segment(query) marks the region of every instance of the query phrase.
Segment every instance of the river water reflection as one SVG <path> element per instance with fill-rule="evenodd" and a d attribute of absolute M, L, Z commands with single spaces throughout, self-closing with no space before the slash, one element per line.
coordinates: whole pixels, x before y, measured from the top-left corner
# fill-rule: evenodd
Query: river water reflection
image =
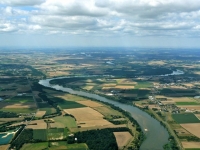
<path fill-rule="evenodd" d="M 66 88 L 58 85 L 51 85 L 50 86 L 49 81 L 53 79 L 47 79 L 43 80 L 40 80 L 39 83 L 40 84 L 44 86 L 49 87 L 66 92 L 73 94 L 76 94 L 81 96 L 85 96 L 89 98 L 93 98 L 100 101 L 107 102 L 114 105 L 119 107 L 122 109 L 127 111 L 131 113 L 132 117 L 138 122 L 143 131 L 146 135 L 146 139 L 145 140 L 142 144 L 140 148 L 140 150 L 163 150 L 163 145 L 165 145 L 168 141 L 169 134 L 168 133 L 166 129 L 155 119 L 145 112 L 141 110 L 136 107 L 130 105 L 124 104 L 114 101 L 108 99 L 104 97 L 98 95 L 85 92 L 81 91 L 76 91 L 70 88 Z M 145 131 L 146 128 L 149 131 Z"/>

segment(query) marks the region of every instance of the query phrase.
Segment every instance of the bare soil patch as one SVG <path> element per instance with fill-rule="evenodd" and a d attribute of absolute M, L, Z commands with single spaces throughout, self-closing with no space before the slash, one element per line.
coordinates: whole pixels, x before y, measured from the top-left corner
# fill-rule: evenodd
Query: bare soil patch
<path fill-rule="evenodd" d="M 64 109 L 65 112 L 72 115 L 76 118 L 77 125 L 80 127 L 87 127 L 100 126 L 104 126 L 111 125 L 113 124 L 107 121 L 108 120 L 103 119 L 104 116 L 97 111 L 89 107 L 85 107 L 83 108 L 68 109 Z"/>
<path fill-rule="evenodd" d="M 103 105 L 97 102 L 92 101 L 88 100 L 84 101 L 78 101 L 76 102 L 84 105 L 85 105 L 89 107 L 98 107 L 103 106 Z"/>
<path fill-rule="evenodd" d="M 183 141 L 182 144 L 184 148 L 200 148 L 200 142 L 189 142 Z"/>
<path fill-rule="evenodd" d="M 43 117 L 45 115 L 46 111 L 37 111 L 35 117 Z"/>
<path fill-rule="evenodd" d="M 128 142 L 129 142 L 132 137 L 130 133 L 128 132 L 113 132 L 115 136 L 117 143 L 119 149 L 121 149 L 125 146 L 126 146 Z"/>
<path fill-rule="evenodd" d="M 7 150 L 9 148 L 10 144 L 6 144 L 8 145 L 0 145 L 0 150 Z"/>
<path fill-rule="evenodd" d="M 47 127 L 46 121 L 45 123 L 44 120 L 34 120 L 33 122 L 32 120 L 30 124 L 29 122 L 29 126 L 28 124 L 26 128 L 37 129 L 46 129 Z"/>
<path fill-rule="evenodd" d="M 191 123 L 187 124 L 180 124 L 181 126 L 194 135 L 200 138 L 200 123 Z"/>

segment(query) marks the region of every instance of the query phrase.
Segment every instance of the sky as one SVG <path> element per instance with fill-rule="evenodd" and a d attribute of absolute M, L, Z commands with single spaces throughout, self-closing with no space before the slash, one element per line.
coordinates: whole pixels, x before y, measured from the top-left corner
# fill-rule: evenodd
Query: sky
<path fill-rule="evenodd" d="M 200 0 L 0 0 L 0 47 L 64 47 L 71 46 L 108 47 L 144 47 L 191 48 L 200 48 Z"/>

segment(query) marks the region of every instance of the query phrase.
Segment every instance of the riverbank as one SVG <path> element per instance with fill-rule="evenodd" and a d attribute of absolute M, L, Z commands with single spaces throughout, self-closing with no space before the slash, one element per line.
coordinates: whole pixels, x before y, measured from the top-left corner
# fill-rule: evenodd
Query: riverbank
<path fill-rule="evenodd" d="M 57 90 L 61 90 L 65 92 L 68 92 L 72 94 L 76 94 L 81 96 L 85 96 L 91 98 L 101 101 L 107 102 L 114 105 L 115 106 L 119 107 L 124 110 L 130 113 L 133 118 L 137 121 L 141 128 L 144 133 L 145 131 L 146 139 L 142 144 L 140 148 L 141 150 L 152 149 L 157 149 L 162 150 L 164 145 L 168 143 L 168 139 L 169 135 L 167 131 L 157 120 L 153 118 L 145 112 L 133 106 L 132 106 L 125 104 L 120 103 L 95 94 L 93 94 L 81 91 L 76 91 L 72 89 L 63 87 L 58 85 L 51 85 L 50 86 L 49 81 L 53 79 L 48 79 L 44 80 L 40 80 L 39 83 L 40 84 L 44 86 L 53 88 Z M 147 130 L 147 131 L 145 130 L 146 128 Z"/>

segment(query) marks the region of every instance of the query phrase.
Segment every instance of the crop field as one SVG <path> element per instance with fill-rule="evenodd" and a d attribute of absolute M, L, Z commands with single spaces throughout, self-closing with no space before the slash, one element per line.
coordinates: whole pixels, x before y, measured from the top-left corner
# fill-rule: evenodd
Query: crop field
<path fill-rule="evenodd" d="M 137 82 L 136 86 L 135 84 L 135 89 L 145 88 L 149 88 L 153 86 L 154 85 L 150 82 Z"/>
<path fill-rule="evenodd" d="M 88 150 L 88 149 L 87 145 L 83 143 L 69 144 L 68 144 L 65 142 L 59 141 L 61 142 L 51 142 L 51 148 L 50 146 L 49 150 L 58 150 L 58 149 L 62 150 L 60 149 L 65 150 L 63 149 L 70 150 Z"/>
<path fill-rule="evenodd" d="M 6 144 L 8 145 L 0 145 L 0 150 L 8 150 L 8 149 L 10 145 L 11 144 Z"/>
<path fill-rule="evenodd" d="M 197 110 L 198 111 L 200 111 L 200 106 L 198 105 L 178 105 L 178 107 L 185 108 L 185 109 L 194 110 L 192 111 L 196 110 L 195 111 Z"/>
<path fill-rule="evenodd" d="M 46 112 L 45 115 L 49 115 L 55 113 L 56 111 L 56 109 L 52 107 L 48 108 L 39 108 L 39 111 L 45 111 Z"/>
<path fill-rule="evenodd" d="M 196 102 L 176 102 L 176 105 L 200 105 L 200 103 Z"/>
<path fill-rule="evenodd" d="M 200 114 L 195 114 L 195 115 L 200 121 Z"/>
<path fill-rule="evenodd" d="M 36 108 L 4 108 L 0 109 L 0 111 L 10 112 L 21 113 L 35 113 L 36 112 Z"/>
<path fill-rule="evenodd" d="M 194 135 L 200 138 L 200 123 L 190 123 L 186 124 L 180 124 L 181 126 Z"/>
<path fill-rule="evenodd" d="M 163 95 L 173 97 L 185 97 L 183 96 L 188 97 L 192 97 L 197 95 L 197 94 L 195 90 L 187 89 L 183 89 L 179 88 L 181 89 L 173 88 L 165 88 L 161 90 L 160 89 L 160 94 Z"/>
<path fill-rule="evenodd" d="M 33 132 L 33 139 L 38 140 L 46 141 L 47 139 L 47 130 L 45 129 L 34 129 Z"/>
<path fill-rule="evenodd" d="M 183 114 L 172 114 L 173 119 L 178 123 L 180 124 L 191 123 L 200 123 L 200 120 L 192 113 L 185 113 Z"/>
<path fill-rule="evenodd" d="M 95 107 L 94 109 L 99 112 L 107 118 L 112 118 L 112 116 L 119 116 L 123 117 L 123 115 L 119 112 L 109 107 L 103 106 L 99 107 Z"/>
<path fill-rule="evenodd" d="M 48 146 L 48 142 L 41 142 L 39 143 L 32 143 L 24 144 L 23 147 L 19 150 L 34 150 L 38 149 L 39 150 L 46 149 Z"/>
<path fill-rule="evenodd" d="M 76 128 L 77 127 L 76 122 L 74 118 L 70 116 L 56 116 L 58 117 L 54 117 L 53 119 L 55 122 L 50 124 L 51 128 L 57 127 L 58 128 L 63 128 L 68 127 L 69 129 L 72 128 Z"/>
<path fill-rule="evenodd" d="M 179 98 L 175 97 L 165 97 L 168 98 L 168 99 L 173 101 L 176 102 L 196 102 L 193 98 L 183 97 L 177 97 Z"/>
<path fill-rule="evenodd" d="M 125 146 L 126 146 L 129 141 L 130 141 L 132 137 L 130 133 L 128 132 L 113 132 L 117 142 L 118 148 L 121 149 Z"/>
<path fill-rule="evenodd" d="M 60 94 L 56 95 L 56 93 L 54 96 L 61 98 L 68 101 L 79 101 L 84 100 L 84 101 L 89 99 L 75 95 L 69 94 L 62 93 L 64 94 Z"/>
<path fill-rule="evenodd" d="M 79 103 L 89 107 L 99 107 L 103 105 L 101 104 L 100 103 L 89 100 L 85 100 L 87 101 L 77 101 L 77 103 Z"/>
<path fill-rule="evenodd" d="M 103 126 L 112 125 L 111 123 L 104 119 L 103 118 L 104 116 L 97 111 L 89 107 L 86 107 L 82 108 L 66 109 L 63 110 L 67 113 L 73 115 L 76 119 L 77 125 L 81 127 L 88 127 L 99 126 Z"/>
<path fill-rule="evenodd" d="M 29 125 L 28 124 L 26 128 L 35 129 L 46 129 L 47 127 L 46 121 L 45 123 L 44 120 L 34 120 L 30 122 Z"/>
<path fill-rule="evenodd" d="M 85 107 L 87 106 L 78 103 L 74 101 L 69 101 L 59 98 L 53 98 L 53 100 L 57 102 L 59 106 L 63 109 L 79 108 Z"/>
<path fill-rule="evenodd" d="M 66 137 L 68 135 L 65 134 L 64 136 L 65 131 L 64 133 L 64 128 L 51 128 L 47 130 L 47 134 L 48 140 L 60 140 Z"/>
<path fill-rule="evenodd" d="M 46 111 L 37 111 L 35 115 L 35 117 L 43 117 L 46 113 Z"/>
<path fill-rule="evenodd" d="M 5 102 L 10 103 L 21 103 L 34 102 L 34 101 L 32 96 L 15 96 L 17 97 L 13 97 L 7 100 L 5 100 Z"/>
<path fill-rule="evenodd" d="M 189 142 L 183 141 L 182 143 L 183 147 L 187 150 L 200 150 L 200 142 Z"/>

